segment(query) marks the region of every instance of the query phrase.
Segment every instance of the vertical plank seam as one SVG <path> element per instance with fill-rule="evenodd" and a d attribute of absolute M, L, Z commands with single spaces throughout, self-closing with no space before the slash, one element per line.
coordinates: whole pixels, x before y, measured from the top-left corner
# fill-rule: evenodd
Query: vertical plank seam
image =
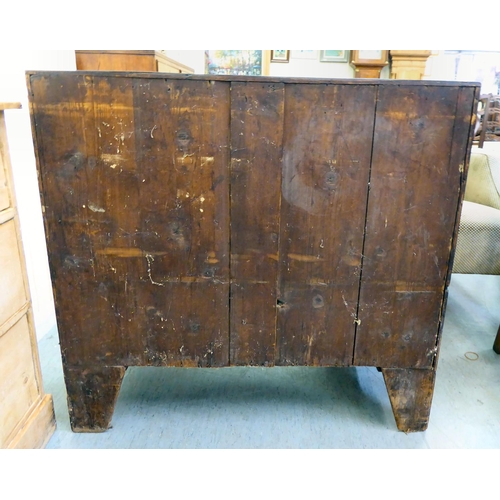
<path fill-rule="evenodd" d="M 460 173 L 459 186 L 459 192 L 457 205 L 455 213 L 455 217 L 453 233 L 448 256 L 447 268 L 443 280 L 443 289 L 440 306 L 436 333 L 434 339 L 434 354 L 431 365 L 434 370 L 437 366 L 437 351 L 439 348 L 439 344 L 444 318 L 444 310 L 447 299 L 447 280 L 452 266 L 451 264 L 454 234 L 456 230 L 457 218 L 457 214 L 460 202 L 462 179 L 463 173 Z M 448 174 L 450 171 L 451 164 L 453 160 L 453 153 L 455 138 L 457 127 L 457 112 L 461 95 L 461 87 L 457 93 L 454 112 L 455 118 L 453 122 L 453 128 L 451 136 L 450 147 L 448 155 Z"/>
<path fill-rule="evenodd" d="M 368 219 L 368 212 L 371 186 L 371 182 L 373 158 L 375 139 L 376 122 L 380 88 L 377 84 L 376 88 L 372 134 L 372 140 L 370 156 L 370 162 L 368 174 L 368 178 L 365 211 L 363 236 L 361 253 L 360 268 L 356 313 L 351 362 L 351 365 L 354 365 L 355 359 L 356 343 L 359 324 L 359 316 L 362 280 L 365 247 Z"/>
<path fill-rule="evenodd" d="M 143 130 L 142 110 L 141 99 L 141 83 L 137 75 L 131 79 L 132 85 L 133 116 L 134 146 L 134 154 L 133 158 L 135 166 L 142 165 L 141 156 L 143 155 L 144 141 L 143 133 L 137 132 Z M 151 366 L 152 353 L 155 353 L 155 343 L 156 337 L 148 334 L 141 335 L 141 351 L 140 356 L 143 361 L 143 366 Z M 125 283 L 123 294 L 123 309 L 128 311 L 128 296 L 127 289 L 130 269 L 135 265 L 127 260 L 124 265 Z M 143 221 L 142 217 L 143 209 L 142 196 L 143 190 L 138 188 L 137 192 L 139 209 L 138 220 L 138 229 L 142 230 Z M 164 92 L 169 100 L 167 113 L 163 107 L 163 111 L 167 116 L 171 111 L 171 96 L 169 92 Z M 143 264 L 141 259 L 136 268 L 138 277 L 142 277 L 141 269 Z M 126 340 L 127 344 L 127 357 L 130 357 L 130 341 L 131 339 L 129 335 Z M 169 88 L 169 81 L 167 77 L 163 79 L 165 87 Z M 127 311 L 127 317 L 124 321 L 128 320 L 129 315 Z M 134 297 L 134 308 L 136 301 Z M 120 316 L 117 320 L 121 321 Z M 174 164 L 171 168 L 175 168 Z M 167 362 L 165 366 L 169 366 Z"/>
<path fill-rule="evenodd" d="M 280 178 L 278 196 L 278 213 L 277 236 L 277 247 L 276 282 L 276 294 L 274 307 L 275 315 L 274 338 L 274 347 L 273 366 L 275 366 L 278 352 L 278 310 L 277 303 L 280 293 L 281 271 L 281 229 L 282 207 L 282 201 L 283 165 L 284 152 L 285 128 L 286 122 L 285 118 L 286 114 L 286 92 L 287 84 L 282 83 L 282 103 L 281 140 L 281 152 L 279 161 L 280 167 L 279 172 Z"/>
<path fill-rule="evenodd" d="M 85 171 L 85 185 L 87 197 L 87 204 L 90 199 L 90 189 L 91 183 L 89 183 L 88 155 L 89 151 L 88 146 L 88 141 L 85 133 L 86 127 L 86 114 L 84 110 L 82 114 L 79 109 L 80 114 L 78 118 L 82 121 L 82 125 L 84 136 L 84 148 L 86 163 L 84 173 Z M 91 232 L 89 224 L 89 216 L 85 216 L 85 225 L 88 238 L 88 248 L 91 258 L 91 262 L 92 272 L 95 279 L 95 269 L 96 261 L 93 246 Z M 94 145 L 96 145 L 97 139 L 97 132 L 95 126 L 96 122 L 95 111 L 94 86 L 94 75 L 89 76 L 90 80 L 91 97 L 92 107 L 92 116 L 94 123 L 94 128 L 93 132 L 94 138 Z M 88 96 L 80 94 L 80 103 L 84 109 L 84 103 Z M 86 76 L 82 74 L 82 79 L 85 84 L 84 87 L 87 87 L 86 82 Z"/>
<path fill-rule="evenodd" d="M 232 300 L 233 281 L 232 270 L 232 209 L 233 205 L 232 200 L 232 161 L 233 157 L 232 128 L 233 98 L 233 83 L 232 79 L 229 83 L 229 111 L 228 138 L 229 151 L 227 168 L 228 184 L 228 255 L 228 308 L 227 325 L 228 337 L 227 366 L 231 366 L 232 359 L 231 352 L 232 341 L 231 336 Z"/>
<path fill-rule="evenodd" d="M 436 333 L 434 350 L 435 354 L 432 361 L 432 369 L 437 369 L 438 354 L 444 321 L 448 294 L 448 287 L 452 272 L 460 220 L 459 213 L 463 200 L 465 192 L 465 186 L 467 175 L 467 167 L 470 157 L 474 133 L 473 120 L 474 113 L 476 109 L 479 95 L 479 90 L 475 88 L 472 98 L 467 145 L 464 158 L 463 168 L 460 173 L 459 184 L 459 192 L 455 214 L 455 218 L 448 262 L 448 267 L 444 277 L 443 291 L 439 313 L 438 327 Z M 460 87 L 457 96 L 455 111 L 455 116 L 449 157 L 452 162 L 452 153 L 455 140 L 456 124 L 458 119 L 457 115 L 459 102 L 462 95 L 466 92 L 464 87 Z"/>

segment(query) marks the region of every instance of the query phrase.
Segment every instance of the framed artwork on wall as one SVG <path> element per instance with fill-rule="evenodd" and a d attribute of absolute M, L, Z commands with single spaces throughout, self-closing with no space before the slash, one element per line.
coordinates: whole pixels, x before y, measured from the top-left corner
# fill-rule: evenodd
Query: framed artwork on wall
<path fill-rule="evenodd" d="M 288 63 L 289 61 L 290 55 L 290 51 L 288 50 L 271 50 L 271 62 L 283 62 Z"/>
<path fill-rule="evenodd" d="M 205 50 L 205 74 L 220 75 L 237 75 L 256 76 L 269 74 L 269 68 L 268 64 L 270 58 L 269 51 L 265 50 Z"/>
<path fill-rule="evenodd" d="M 379 64 L 384 65 L 388 63 L 388 50 L 351 50 L 351 63 L 357 65 L 375 65 Z"/>
<path fill-rule="evenodd" d="M 320 50 L 320 62 L 348 62 L 349 50 Z"/>

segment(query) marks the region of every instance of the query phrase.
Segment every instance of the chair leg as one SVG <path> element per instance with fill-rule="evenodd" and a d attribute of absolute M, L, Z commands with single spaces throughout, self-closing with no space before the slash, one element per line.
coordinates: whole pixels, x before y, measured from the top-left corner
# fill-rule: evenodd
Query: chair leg
<path fill-rule="evenodd" d="M 493 349 L 497 354 L 500 354 L 500 326 L 499 329 L 497 333 L 496 338 L 494 342 Z"/>

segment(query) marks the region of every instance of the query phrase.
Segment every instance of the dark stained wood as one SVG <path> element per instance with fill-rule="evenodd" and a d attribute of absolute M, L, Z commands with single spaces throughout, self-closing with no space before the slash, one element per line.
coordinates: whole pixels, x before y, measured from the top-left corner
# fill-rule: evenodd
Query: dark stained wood
<path fill-rule="evenodd" d="M 434 369 L 382 369 L 382 372 L 395 418 L 398 429 L 403 432 L 414 432 L 423 431 L 427 428 L 429 419 L 434 388 L 436 374 Z"/>
<path fill-rule="evenodd" d="M 280 214 L 284 96 L 284 86 L 272 83 L 233 83 L 231 93 L 231 323 L 231 365 L 258 365 L 273 366 L 275 357 L 277 281 Z"/>
<path fill-rule="evenodd" d="M 229 153 L 229 85 L 225 83 L 161 81 L 140 81 L 136 88 L 136 130 L 139 130 L 137 163 L 142 166 L 140 220 L 141 247 L 151 253 L 141 259 L 143 276 L 147 276 L 148 284 L 140 283 L 145 292 L 143 306 L 146 314 L 136 318 L 136 330 L 147 332 L 146 349 L 158 365 L 158 357 L 166 357 L 169 365 L 194 366 L 227 366 L 229 354 Z"/>
<path fill-rule="evenodd" d="M 149 83 L 132 80 L 62 76 L 49 83 L 42 77 L 31 82 L 37 103 L 38 136 L 41 143 L 60 137 L 50 148 L 44 148 L 41 176 L 44 193 L 49 252 L 55 256 L 51 265 L 55 290 L 62 350 L 69 366 L 93 363 L 97 359 L 110 365 L 138 365 L 225 366 L 228 361 L 229 200 L 228 193 L 229 124 L 228 83 L 186 82 L 181 86 L 161 80 Z M 73 93 L 74 101 L 55 109 L 56 91 Z M 158 120 L 158 110 L 168 113 L 169 120 Z M 48 96 L 45 85 L 55 93 Z"/>
<path fill-rule="evenodd" d="M 447 82 L 340 80 L 160 75 L 147 73 L 79 72 L 28 72 L 31 112 L 59 334 L 74 430 L 104 430 L 108 426 L 124 367 L 144 365 L 198 367 L 245 365 L 378 366 L 382 370 L 400 430 L 424 430 L 429 414 L 439 345 L 473 131 L 478 85 Z"/>
<path fill-rule="evenodd" d="M 337 85 L 291 85 L 286 87 L 285 126 L 281 214 L 279 293 L 277 337 L 278 348 L 276 364 L 287 365 L 349 365 L 352 358 L 367 191 L 375 108 L 376 86 L 361 87 Z"/>
<path fill-rule="evenodd" d="M 68 404 L 71 428 L 75 432 L 103 432 L 108 429 L 113 415 L 114 409 L 126 368 L 122 367 L 112 367 L 102 366 L 83 369 L 79 368 L 69 368 L 65 366 L 64 373 L 68 397 Z"/>
<path fill-rule="evenodd" d="M 273 76 L 255 76 L 223 75 L 188 74 L 169 74 L 168 79 L 202 81 L 247 82 L 298 84 L 313 85 L 320 84 L 335 85 L 376 86 L 377 88 L 381 85 L 389 88 L 394 87 L 398 87 L 402 84 L 409 87 L 426 87 L 435 88 L 444 87 L 477 88 L 478 83 L 470 82 L 438 81 L 406 80 L 354 79 L 343 78 L 341 79 L 323 78 L 291 77 Z M 119 72 L 121 71 L 100 71 L 90 70 L 85 72 L 86 75 L 103 77 L 107 78 L 114 77 L 127 79 L 135 77 L 153 79 L 165 79 L 165 75 L 157 73 L 148 73 L 133 71 Z M 40 75 L 49 75 L 55 73 L 52 71 L 26 71 L 28 78 L 33 74 Z M 80 71 L 67 71 L 66 73 L 75 75 Z"/>
<path fill-rule="evenodd" d="M 450 254 L 460 200 L 474 98 L 474 89 L 466 89 L 465 102 L 461 102 L 462 96 L 457 89 L 410 88 L 402 84 L 398 89 L 381 87 L 377 108 L 364 255 L 359 305 L 359 323 L 356 334 L 354 364 L 386 367 L 417 368 L 432 367 L 436 355 L 444 292 L 450 267 Z"/>

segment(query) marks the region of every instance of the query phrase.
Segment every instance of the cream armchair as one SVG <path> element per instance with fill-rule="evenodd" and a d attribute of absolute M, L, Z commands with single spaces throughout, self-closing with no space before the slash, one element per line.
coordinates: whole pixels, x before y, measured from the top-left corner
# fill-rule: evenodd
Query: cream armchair
<path fill-rule="evenodd" d="M 473 148 L 470 163 L 464 200 L 460 222 L 456 251 L 453 268 L 453 273 L 472 274 L 485 274 L 500 275 L 500 142 L 496 143 L 485 143 L 484 149 Z M 500 355 L 500 328 L 494 346 L 495 351 Z"/>

